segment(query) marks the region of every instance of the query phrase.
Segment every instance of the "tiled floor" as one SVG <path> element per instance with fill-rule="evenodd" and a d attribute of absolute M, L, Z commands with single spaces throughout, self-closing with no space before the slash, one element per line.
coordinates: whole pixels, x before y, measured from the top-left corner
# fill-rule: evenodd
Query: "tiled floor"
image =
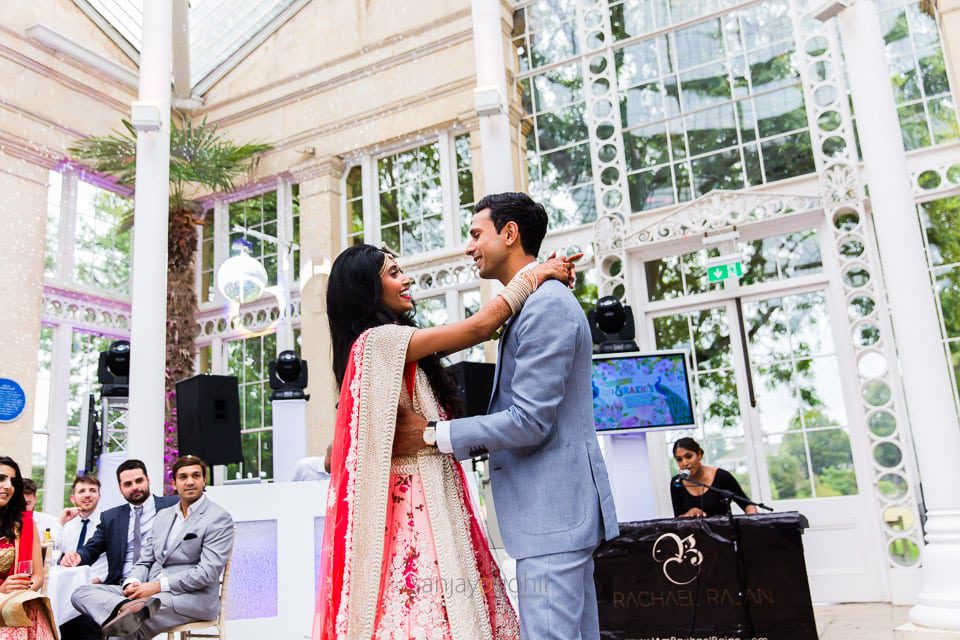
<path fill-rule="evenodd" d="M 894 640 L 894 628 L 908 621 L 909 607 L 896 607 L 888 604 L 872 603 L 864 604 L 824 605 L 814 607 L 818 633 L 820 640 Z"/>

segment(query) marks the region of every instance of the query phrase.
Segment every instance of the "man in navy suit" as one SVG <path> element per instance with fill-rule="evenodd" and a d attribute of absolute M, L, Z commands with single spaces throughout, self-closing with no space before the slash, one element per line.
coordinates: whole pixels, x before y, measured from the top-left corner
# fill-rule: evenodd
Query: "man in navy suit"
<path fill-rule="evenodd" d="M 103 553 L 107 555 L 108 569 L 105 584 L 120 585 L 130 573 L 139 558 L 141 550 L 151 538 L 152 528 L 157 512 L 179 503 L 176 496 L 152 496 L 150 488 L 150 483 L 144 463 L 139 460 L 131 459 L 122 463 L 116 471 L 120 491 L 127 503 L 105 511 L 101 515 L 99 524 L 94 534 L 81 549 L 64 555 L 60 564 L 68 567 L 93 564 Z M 60 627 L 63 639 L 101 638 L 99 625 L 82 615 Z"/>

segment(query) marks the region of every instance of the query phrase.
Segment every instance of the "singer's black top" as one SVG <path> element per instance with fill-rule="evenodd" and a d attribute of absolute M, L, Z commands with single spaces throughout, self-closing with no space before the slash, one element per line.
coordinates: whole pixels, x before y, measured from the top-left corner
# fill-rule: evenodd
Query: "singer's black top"
<path fill-rule="evenodd" d="M 702 496 L 695 496 L 683 486 L 679 474 L 671 480 L 671 495 L 675 517 L 679 517 L 694 507 L 699 508 L 709 516 L 723 515 L 727 513 L 726 505 L 723 496 L 716 492 L 707 490 Z M 713 482 L 711 486 L 733 492 L 744 499 L 748 498 L 734 476 L 727 471 L 718 467 Z M 742 508 L 746 507 L 746 502 L 735 498 L 734 501 Z"/>

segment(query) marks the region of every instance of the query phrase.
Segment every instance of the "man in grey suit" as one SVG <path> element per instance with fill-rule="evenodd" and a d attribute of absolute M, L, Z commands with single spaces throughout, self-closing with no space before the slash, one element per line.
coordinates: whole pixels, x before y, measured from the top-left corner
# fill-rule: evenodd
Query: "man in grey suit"
<path fill-rule="evenodd" d="M 90 585 L 79 588 L 70 599 L 75 608 L 100 623 L 104 637 L 131 637 L 142 640 L 186 622 L 216 619 L 220 608 L 219 580 L 233 546 L 233 519 L 227 512 L 204 496 L 207 465 L 196 456 L 183 456 L 172 467 L 174 488 L 179 496 L 179 505 L 157 513 L 149 543 L 144 546 L 139 560 L 122 585 Z"/>
<path fill-rule="evenodd" d="M 397 438 L 401 447 L 419 437 L 462 460 L 488 453 L 497 518 L 507 553 L 516 560 L 522 639 L 595 640 L 599 635 L 592 553 L 601 540 L 618 536 L 618 526 L 607 474 L 595 433 L 592 402 L 592 337 L 586 317 L 570 290 L 559 281 L 546 281 L 528 298 L 520 313 L 507 324 L 501 337 L 494 387 L 487 415 L 431 424 L 403 409 L 398 416 Z M 496 279 L 505 285 L 519 272 L 534 265 L 547 229 L 547 216 L 543 207 L 521 192 L 486 196 L 476 206 L 466 253 L 476 261 L 481 278 Z"/>

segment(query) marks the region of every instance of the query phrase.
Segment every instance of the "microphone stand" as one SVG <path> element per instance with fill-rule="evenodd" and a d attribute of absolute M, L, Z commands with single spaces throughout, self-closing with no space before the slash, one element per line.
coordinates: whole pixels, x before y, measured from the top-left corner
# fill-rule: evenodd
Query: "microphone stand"
<path fill-rule="evenodd" d="M 724 499 L 729 514 L 731 501 L 745 502 L 749 507 L 751 505 L 772 513 L 774 509 L 762 503 L 753 501 L 728 490 L 718 488 L 698 481 L 689 476 L 685 477 L 681 475 L 677 480 L 681 486 L 684 480 L 696 486 L 702 487 L 720 494 Z"/>
<path fill-rule="evenodd" d="M 688 475 L 685 477 L 681 475 L 677 478 L 677 482 L 682 488 L 684 480 L 696 486 L 702 487 L 709 491 L 714 491 L 722 497 L 726 508 L 726 513 L 732 532 L 732 542 L 734 549 L 737 573 L 738 595 L 743 613 L 746 620 L 747 632 L 752 638 L 754 634 L 754 627 L 748 601 L 744 557 L 739 526 L 732 512 L 731 503 L 734 499 L 767 511 L 772 512 L 773 508 L 761 503 L 756 502 L 738 495 L 731 491 L 714 487 L 714 486 L 699 482 Z"/>

